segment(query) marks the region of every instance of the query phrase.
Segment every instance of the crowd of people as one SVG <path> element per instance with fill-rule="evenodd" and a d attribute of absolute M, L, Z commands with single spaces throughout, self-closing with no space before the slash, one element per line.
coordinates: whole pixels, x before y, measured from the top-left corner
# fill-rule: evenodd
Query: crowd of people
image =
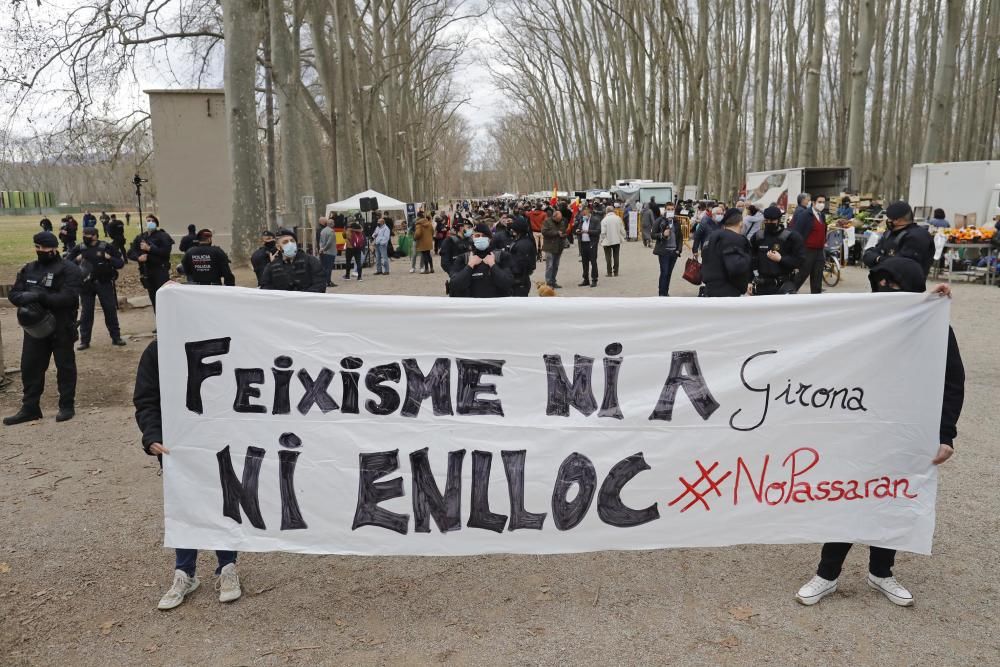
<path fill-rule="evenodd" d="M 343 280 L 363 280 L 363 265 L 373 261 L 376 275 L 390 274 L 391 260 L 410 256 L 410 273 L 434 274 L 436 256 L 449 297 L 527 297 L 538 263 L 544 261 L 544 280 L 537 284 L 549 294 L 561 288 L 558 279 L 562 256 L 575 244 L 581 267 L 581 286 L 598 287 L 603 253 L 605 278 L 621 276 L 621 244 L 631 238 L 625 220 L 635 211 L 638 236 L 659 262 L 658 295 L 669 297 L 671 277 L 690 240 L 691 261 L 684 278 L 701 286 L 702 297 L 796 294 L 809 280 L 811 293 L 820 292 L 826 231 L 825 198 L 802 193 L 786 227 L 784 212 L 772 205 L 761 211 L 741 199 L 731 207 L 718 202 L 648 201 L 641 206 L 610 201 L 464 201 L 445 209 L 420 210 L 411 222 L 399 223 L 387 214 L 376 213 L 368 225 L 359 216 L 342 225 L 343 254 L 334 222 L 321 218 L 312 252 L 301 244 L 295 229 L 264 231 L 250 261 L 260 289 L 322 293 L 336 285 L 331 279 L 339 261 L 344 267 Z M 58 422 L 74 418 L 76 379 L 75 350 L 87 350 L 92 340 L 95 304 L 99 301 L 113 345 L 125 345 L 118 322 L 115 279 L 128 262 L 135 262 L 154 309 L 157 291 L 170 280 L 173 240 L 152 214 L 146 216 L 144 229 L 125 249 L 124 228 L 115 216 L 101 215 L 105 240 L 100 239 L 95 215 L 85 214 L 81 243 L 75 244 L 76 221 L 68 215 L 57 236 L 46 218 L 33 240 L 37 258 L 21 269 L 9 296 L 24 334 L 21 363 L 23 390 L 21 410 L 2 421 L 10 426 L 43 418 L 40 407 L 46 369 L 55 359 L 59 399 Z M 862 255 L 873 291 L 924 291 L 935 248 L 927 229 L 914 223 L 911 206 L 900 200 L 886 207 L 887 232 Z M 160 457 L 170 453 L 162 441 L 156 339 L 142 354 L 133 398 L 145 453 Z M 235 285 L 228 255 L 213 244 L 213 231 L 191 226 L 179 245 L 184 254 L 177 269 L 190 284 Z M 964 394 L 964 370 L 954 333 L 950 331 L 937 465 L 950 457 Z M 802 604 L 814 604 L 834 591 L 850 544 L 824 544 L 817 574 L 795 595 Z M 872 546 L 868 583 L 898 605 L 912 605 L 912 595 L 892 575 L 894 551 Z M 177 549 L 173 584 L 159 603 L 159 609 L 174 609 L 200 584 L 195 573 L 196 551 Z M 218 551 L 219 600 L 230 603 L 241 595 L 235 552 Z M 950 297 L 948 286 L 939 285 L 934 292 Z"/>

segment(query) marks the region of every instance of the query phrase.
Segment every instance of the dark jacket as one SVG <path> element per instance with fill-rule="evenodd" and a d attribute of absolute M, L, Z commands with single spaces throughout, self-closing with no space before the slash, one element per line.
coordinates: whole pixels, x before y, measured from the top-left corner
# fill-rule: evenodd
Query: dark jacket
<path fill-rule="evenodd" d="M 133 403 L 135 410 L 135 420 L 142 434 L 141 440 L 142 448 L 146 453 L 150 455 L 149 447 L 154 443 L 163 444 L 159 378 L 158 369 L 158 352 L 157 341 L 153 339 L 142 353 L 137 371 L 133 395 Z"/>
<path fill-rule="evenodd" d="M 327 285 L 327 277 L 323 270 L 319 259 L 305 253 L 301 248 L 291 262 L 286 262 L 281 255 L 267 265 L 262 274 L 260 284 L 261 289 L 325 293 Z"/>
<path fill-rule="evenodd" d="M 202 285 L 220 285 L 235 286 L 235 278 L 230 267 L 230 259 L 223 249 L 215 246 L 198 244 L 188 249 L 181 262 L 185 275 L 190 283 Z"/>
<path fill-rule="evenodd" d="M 187 233 L 181 240 L 179 244 L 179 251 L 183 253 L 198 243 L 197 234 L 195 233 Z"/>
<path fill-rule="evenodd" d="M 559 255 L 563 252 L 564 246 L 564 235 L 567 229 L 567 223 L 565 218 L 557 223 L 552 217 L 548 217 L 543 224 L 541 232 L 543 238 L 542 251 L 548 253 L 555 255 Z"/>
<path fill-rule="evenodd" d="M 942 412 L 940 424 L 940 444 L 953 445 L 954 439 L 957 435 L 957 422 L 960 416 L 964 402 L 965 371 L 958 344 L 953 330 L 949 325 L 948 344 L 945 373 Z"/>
<path fill-rule="evenodd" d="M 273 259 L 272 255 L 276 252 L 281 253 L 277 249 L 275 244 L 271 242 L 271 247 L 262 246 L 255 250 L 251 257 L 251 265 L 254 271 L 259 286 L 263 272 L 266 267 Z"/>
<path fill-rule="evenodd" d="M 441 268 L 450 275 L 455 270 L 459 270 L 466 260 L 464 258 L 469 251 L 469 245 L 466 239 L 460 237 L 455 235 L 449 235 L 441 244 L 439 251 Z"/>
<path fill-rule="evenodd" d="M 728 296 L 739 296 L 745 293 L 752 276 L 751 267 L 751 249 L 749 241 L 740 233 L 725 228 L 710 236 L 703 247 L 702 279 L 711 295 Z"/>
<path fill-rule="evenodd" d="M 93 282 L 107 283 L 115 280 L 118 276 L 117 270 L 124 267 L 124 259 L 116 247 L 103 241 L 99 241 L 91 246 L 87 246 L 84 242 L 73 247 L 65 258 L 79 266 L 85 284 Z M 82 257 L 82 263 L 76 261 L 78 257 Z"/>
<path fill-rule="evenodd" d="M 108 235 L 113 239 L 120 239 L 124 240 L 125 236 L 125 229 L 124 222 L 116 218 L 114 218 L 109 221 L 108 228 Z"/>
<path fill-rule="evenodd" d="M 926 228 L 912 223 L 900 229 L 895 229 L 883 235 L 875 246 L 865 251 L 863 257 L 864 264 L 871 269 L 876 269 L 882 261 L 892 257 L 905 257 L 916 261 L 920 266 L 926 279 L 933 260 L 935 249 L 933 239 Z"/>
<path fill-rule="evenodd" d="M 668 239 L 663 238 L 663 232 L 669 227 L 671 230 L 671 236 L 675 244 L 675 251 L 677 258 L 681 255 L 683 248 L 683 239 L 681 226 L 679 221 L 676 217 L 672 219 L 661 216 L 655 220 L 651 233 L 654 244 L 661 242 L 661 238 L 665 243 Z"/>
<path fill-rule="evenodd" d="M 491 249 L 486 251 L 474 251 L 474 254 L 482 258 L 492 253 L 496 262 L 494 266 L 490 268 L 484 261 L 473 268 L 468 267 L 468 263 L 463 267 L 456 269 L 451 275 L 449 290 L 449 296 L 454 297 L 491 298 L 511 296 L 514 279 L 510 269 L 511 263 L 510 253 L 503 251 L 495 251 Z"/>
<path fill-rule="evenodd" d="M 66 331 L 71 329 L 75 332 L 82 281 L 81 272 L 74 262 L 70 262 L 58 257 L 55 262 L 45 263 L 37 261 L 29 262 L 18 273 L 8 296 L 9 302 L 18 307 L 37 302 L 52 313 L 55 318 L 57 330 Z"/>
<path fill-rule="evenodd" d="M 752 268 L 760 278 L 772 280 L 778 279 L 787 280 L 794 271 L 800 267 L 805 258 L 805 248 L 802 238 L 794 230 L 777 228 L 772 231 L 766 224 L 762 229 L 758 230 L 750 239 L 753 250 L 752 259 Z M 766 254 L 771 250 L 775 250 L 781 255 L 781 259 L 778 263 L 770 260 Z"/>
<path fill-rule="evenodd" d="M 692 238 L 692 251 L 695 253 L 701 252 L 702 247 L 710 236 L 722 229 L 721 223 L 715 221 L 709 213 L 702 217 L 698 223 Z"/>
<path fill-rule="evenodd" d="M 511 236 L 506 226 L 502 225 L 496 225 L 492 243 L 494 248 L 499 249 L 507 249 L 511 243 Z"/>
<path fill-rule="evenodd" d="M 796 207 L 789 225 L 789 229 L 798 233 L 801 238 L 805 240 L 811 232 L 815 220 L 811 207 L 800 206 Z"/>
<path fill-rule="evenodd" d="M 537 257 L 537 248 L 530 232 L 515 240 L 508 250 L 511 260 L 510 268 L 515 282 L 521 284 L 526 283 L 536 267 Z"/>
<path fill-rule="evenodd" d="M 601 230 L 601 222 L 606 214 L 602 213 L 593 212 L 586 221 L 586 230 L 591 243 L 595 244 L 599 242 Z M 573 231 L 575 236 L 581 238 L 584 231 L 584 220 L 582 215 L 576 218 Z"/>
<path fill-rule="evenodd" d="M 127 255 L 129 260 L 137 261 L 142 254 L 148 255 L 145 263 L 139 263 L 140 271 L 170 271 L 170 254 L 174 241 L 167 232 L 158 229 L 153 232 L 144 232 L 134 238 Z M 141 250 L 140 245 L 142 241 L 146 241 L 151 247 L 148 251 Z"/>

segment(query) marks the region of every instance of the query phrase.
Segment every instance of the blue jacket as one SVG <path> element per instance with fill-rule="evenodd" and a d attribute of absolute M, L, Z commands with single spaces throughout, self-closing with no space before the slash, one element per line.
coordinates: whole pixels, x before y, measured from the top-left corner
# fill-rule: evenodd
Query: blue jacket
<path fill-rule="evenodd" d="M 692 239 L 692 252 L 697 253 L 711 234 L 722 229 L 721 223 L 716 222 L 710 214 L 706 213 L 698 223 Z"/>
<path fill-rule="evenodd" d="M 808 238 L 812 230 L 813 224 L 815 219 L 811 208 L 799 205 L 794 212 L 792 220 L 789 228 L 799 234 L 804 240 Z"/>

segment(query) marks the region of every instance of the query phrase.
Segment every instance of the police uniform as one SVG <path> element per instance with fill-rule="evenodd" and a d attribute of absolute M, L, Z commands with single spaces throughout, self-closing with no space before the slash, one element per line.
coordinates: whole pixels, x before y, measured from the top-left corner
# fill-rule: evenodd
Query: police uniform
<path fill-rule="evenodd" d="M 517 236 L 509 249 L 513 281 L 512 288 L 512 296 L 527 297 L 530 291 L 530 277 L 536 267 L 536 248 L 529 223 L 523 218 L 515 218 L 512 227 Z"/>
<path fill-rule="evenodd" d="M 45 374 L 51 357 L 56 361 L 59 397 L 58 422 L 73 418 L 77 375 L 74 349 L 81 282 L 81 271 L 76 265 L 55 254 L 26 264 L 19 272 L 8 297 L 11 303 L 18 307 L 18 321 L 25 329 L 21 359 L 21 371 L 23 387 L 22 409 L 15 415 L 4 419 L 4 423 L 10 425 L 41 418 L 40 401 L 44 388 Z M 51 232 L 41 232 L 34 237 L 35 244 L 48 248 L 58 248 L 58 240 Z"/>
<path fill-rule="evenodd" d="M 788 294 L 794 292 L 796 288 L 793 276 L 804 260 L 805 254 L 804 243 L 800 235 L 793 230 L 781 228 L 778 222 L 782 212 L 776 207 L 770 207 L 764 211 L 764 225 L 749 238 L 753 249 L 752 266 L 755 275 L 754 284 L 754 294 L 761 295 Z M 775 251 L 781 255 L 780 262 L 774 262 L 767 256 L 770 251 Z"/>
<path fill-rule="evenodd" d="M 95 302 L 99 299 L 104 316 L 105 323 L 114 345 L 126 345 L 120 336 L 120 328 L 117 313 L 117 298 L 115 283 L 118 276 L 118 270 L 124 266 L 124 260 L 116 247 L 103 241 L 98 241 L 91 245 L 86 244 L 86 234 L 85 241 L 72 249 L 65 259 L 77 264 L 81 270 L 82 286 L 80 295 L 81 309 L 79 330 L 81 350 L 89 348 L 94 321 Z"/>
<path fill-rule="evenodd" d="M 272 260 L 276 258 L 276 253 L 280 254 L 280 252 L 276 247 L 275 235 L 271 232 L 267 231 L 262 234 L 265 243 L 253 253 L 250 260 L 253 269 L 257 280 L 258 286 L 260 286 L 263 272 L 266 267 Z"/>
<path fill-rule="evenodd" d="M 128 254 L 129 259 L 138 262 L 140 256 L 146 255 L 146 262 L 139 262 L 140 279 L 148 294 L 155 312 L 156 304 L 156 291 L 170 279 L 170 252 L 174 242 L 167 232 L 157 228 L 156 230 L 143 232 L 134 239 Z M 144 241 L 150 245 L 149 250 L 143 251 L 140 246 Z"/>
<path fill-rule="evenodd" d="M 745 293 L 752 277 L 751 264 L 751 243 L 740 233 L 726 228 L 709 235 L 702 248 L 702 278 L 706 288 L 706 297 L 737 297 Z M 723 223 L 741 213 L 736 209 L 729 209 L 723 219 Z"/>
<path fill-rule="evenodd" d="M 875 271 L 883 260 L 893 257 L 904 257 L 916 261 L 921 268 L 926 280 L 935 252 L 933 239 L 927 229 L 912 222 L 901 229 L 893 229 L 884 234 L 876 245 L 864 252 L 863 261 L 868 268 Z M 912 219 L 912 210 L 907 202 L 901 201 L 891 203 L 886 210 L 886 215 L 889 220 Z"/>
<path fill-rule="evenodd" d="M 189 283 L 201 285 L 220 285 L 235 286 L 235 278 L 230 267 L 230 259 L 222 248 L 210 245 L 212 234 L 205 229 L 198 232 L 199 243 L 187 249 L 181 263 L 184 273 Z"/>
<path fill-rule="evenodd" d="M 108 224 L 108 235 L 110 236 L 112 243 L 118 250 L 124 261 L 127 253 L 127 247 L 125 235 L 125 226 L 123 222 L 115 217 L 112 217 Z"/>

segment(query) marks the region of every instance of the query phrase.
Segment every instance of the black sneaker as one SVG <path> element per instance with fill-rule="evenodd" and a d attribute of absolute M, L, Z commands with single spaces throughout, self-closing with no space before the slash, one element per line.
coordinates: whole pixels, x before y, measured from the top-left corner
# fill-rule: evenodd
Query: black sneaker
<path fill-rule="evenodd" d="M 112 345 L 117 346 L 125 346 L 128 344 L 123 339 L 119 338 L 112 340 Z"/>
<path fill-rule="evenodd" d="M 589 285 L 591 286 L 589 287 L 596 288 L 597 286 L 597 281 L 595 281 Z"/>
<path fill-rule="evenodd" d="M 40 410 L 32 410 L 22 407 L 16 414 L 3 419 L 3 423 L 6 425 L 14 425 L 42 419 L 43 416 Z"/>
<path fill-rule="evenodd" d="M 578 287 L 586 286 L 588 286 L 591 284 L 587 281 L 584 281 L 580 283 L 579 282 Z"/>
<path fill-rule="evenodd" d="M 557 283 L 554 284 L 550 286 L 554 289 L 563 289 L 563 287 Z"/>
<path fill-rule="evenodd" d="M 83 351 L 89 349 L 90 346 L 89 343 L 81 343 L 75 348 L 79 351 Z"/>
<path fill-rule="evenodd" d="M 57 423 L 67 421 L 71 419 L 75 416 L 75 411 L 73 407 L 69 407 L 67 408 L 60 408 L 55 419 Z"/>

